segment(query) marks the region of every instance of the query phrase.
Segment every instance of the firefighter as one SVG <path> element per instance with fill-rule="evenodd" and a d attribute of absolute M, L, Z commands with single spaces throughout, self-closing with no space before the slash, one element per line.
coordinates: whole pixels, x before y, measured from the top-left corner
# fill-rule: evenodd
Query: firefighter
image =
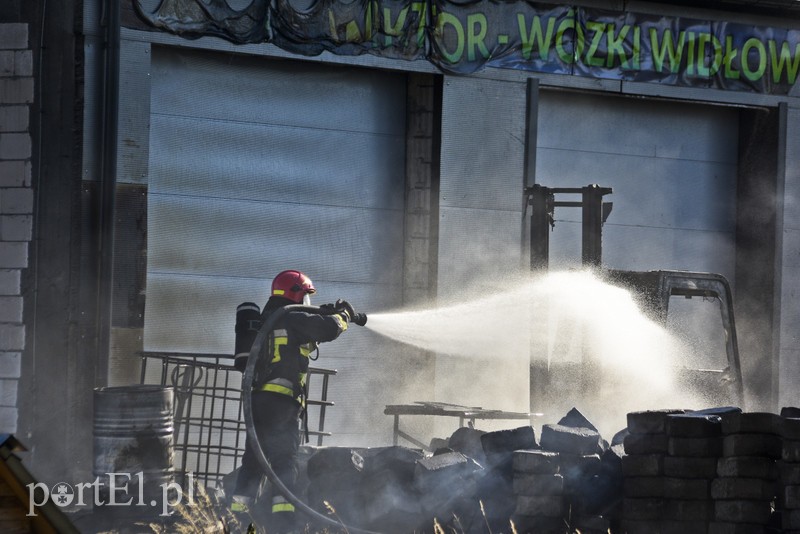
<path fill-rule="evenodd" d="M 357 316 L 349 302 L 340 300 L 334 305 L 327 305 L 327 314 L 291 311 L 278 320 L 264 345 L 253 379 L 251 401 L 253 423 L 260 444 L 274 472 L 287 488 L 294 494 L 297 476 L 297 454 L 301 439 L 299 419 L 305 407 L 305 387 L 310 356 L 319 343 L 334 340 L 348 328 L 348 323 Z M 295 304 L 310 304 L 310 298 L 316 291 L 310 278 L 298 270 L 287 270 L 278 274 L 272 282 L 271 295 L 261 314 L 262 325 L 271 313 L 285 306 Z M 254 446 L 248 435 L 231 505 L 233 512 L 250 512 L 264 474 L 253 450 Z M 271 532 L 291 532 L 295 526 L 295 507 L 282 495 L 273 491 L 271 499 Z M 246 358 L 237 358 L 236 367 L 242 372 L 246 367 Z"/>

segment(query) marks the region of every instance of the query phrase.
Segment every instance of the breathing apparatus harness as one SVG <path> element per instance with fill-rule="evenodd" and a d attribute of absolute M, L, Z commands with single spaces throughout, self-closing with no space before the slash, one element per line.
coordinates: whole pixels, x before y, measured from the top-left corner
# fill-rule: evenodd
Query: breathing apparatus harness
<path fill-rule="evenodd" d="M 275 473 L 265 455 L 255 429 L 252 411 L 252 384 L 256 367 L 262 352 L 262 348 L 275 324 L 289 312 L 298 311 L 325 315 L 337 312 L 333 306 L 327 307 L 304 306 L 304 305 L 286 305 L 270 313 L 259 329 L 251 348 L 243 376 L 243 410 L 248 440 L 255 445 L 253 449 L 256 458 L 273 487 L 298 509 L 324 524 L 338 528 L 343 528 L 347 531 L 362 534 L 378 534 L 378 533 L 349 526 L 325 516 L 315 510 L 301 500 L 289 490 Z M 359 319 L 358 324 L 362 325 L 366 323 L 366 315 L 358 313 Z"/>

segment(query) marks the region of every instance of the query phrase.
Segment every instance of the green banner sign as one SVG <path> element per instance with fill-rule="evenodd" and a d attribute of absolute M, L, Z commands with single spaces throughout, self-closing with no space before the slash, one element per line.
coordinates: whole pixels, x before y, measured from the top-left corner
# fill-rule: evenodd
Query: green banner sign
<path fill-rule="evenodd" d="M 188 37 L 212 35 L 237 43 L 269 42 L 296 54 L 317 55 L 325 51 L 342 55 L 372 54 L 395 59 L 429 61 L 446 73 L 469 74 L 489 67 L 597 78 L 785 95 L 796 85 L 800 66 L 800 31 L 679 17 L 670 17 L 510 0 L 453 1 L 449 0 L 318 0 L 307 9 L 295 9 L 292 0 L 255 0 L 243 11 L 233 11 L 224 0 L 163 0 L 156 10 L 148 13 L 141 5 L 141 0 L 133 0 L 135 8 L 150 25 Z"/>

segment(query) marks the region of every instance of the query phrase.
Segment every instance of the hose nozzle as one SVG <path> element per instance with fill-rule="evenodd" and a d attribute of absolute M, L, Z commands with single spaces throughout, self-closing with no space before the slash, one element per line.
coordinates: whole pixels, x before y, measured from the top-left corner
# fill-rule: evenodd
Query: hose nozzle
<path fill-rule="evenodd" d="M 352 322 L 360 326 L 364 326 L 367 322 L 367 315 L 364 313 L 356 313 L 354 317 L 352 318 Z"/>

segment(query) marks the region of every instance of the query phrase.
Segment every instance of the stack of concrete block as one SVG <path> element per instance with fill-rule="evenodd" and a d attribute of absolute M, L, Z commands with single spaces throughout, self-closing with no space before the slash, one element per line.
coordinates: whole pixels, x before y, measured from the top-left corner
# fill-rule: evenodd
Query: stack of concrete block
<path fill-rule="evenodd" d="M 514 453 L 514 477 L 513 486 L 516 505 L 514 520 L 518 532 L 531 532 L 558 533 L 579 531 L 583 534 L 607 534 L 618 522 L 619 514 L 615 514 L 621 493 L 621 469 L 620 462 L 621 452 L 618 448 L 612 452 L 611 448 L 601 456 L 597 454 L 580 454 L 542 450 L 519 450 Z"/>
<path fill-rule="evenodd" d="M 515 451 L 522 450 L 534 450 L 539 449 L 533 428 L 529 425 L 517 428 L 483 433 L 480 437 L 483 453 L 486 460 L 487 472 L 480 485 L 478 492 L 483 507 L 480 513 L 485 519 L 492 531 L 507 531 L 509 527 L 509 520 L 514 514 L 516 503 L 513 488 L 514 471 L 513 466 Z"/>
<path fill-rule="evenodd" d="M 475 505 L 478 495 L 478 485 L 483 476 L 483 468 L 472 459 L 458 452 L 450 451 L 423 458 L 416 462 L 413 483 L 422 509 L 424 522 L 432 526 L 435 520 L 446 528 L 450 526 L 457 528 L 453 521 L 471 523 L 475 513 Z"/>
<path fill-rule="evenodd" d="M 564 493 L 564 478 L 560 472 L 560 453 L 538 450 L 519 450 L 514 452 L 513 463 L 514 476 L 513 481 L 513 488 L 516 501 L 515 526 L 518 532 L 541 532 L 545 534 L 565 534 L 569 529 L 566 521 L 567 509 Z"/>
<path fill-rule="evenodd" d="M 333 447 L 321 447 L 308 459 L 307 466 L 308 489 L 307 490 L 308 504 L 313 508 L 325 516 L 330 512 L 329 506 L 333 507 L 338 517 L 347 524 L 361 524 L 362 518 L 362 507 L 360 503 L 360 490 L 364 458 L 367 448 Z"/>
<path fill-rule="evenodd" d="M 781 418 L 777 414 L 752 412 L 748 413 L 734 413 L 722 415 L 723 451 L 717 467 L 717 477 L 711 486 L 711 495 L 714 500 L 715 521 L 710 524 L 709 534 L 741 534 L 770 532 L 769 528 L 776 494 L 776 463 L 782 453 Z"/>
<path fill-rule="evenodd" d="M 782 422 L 781 426 L 782 446 L 782 455 L 778 466 L 780 475 L 778 490 L 778 502 L 780 513 L 782 530 L 787 533 L 800 534 L 800 408 L 790 407 L 781 409 Z"/>
<path fill-rule="evenodd" d="M 722 453 L 723 445 L 721 417 L 715 410 L 669 415 L 666 420 L 667 446 L 667 454 L 664 458 L 664 469 L 663 504 L 661 524 L 661 534 L 679 533 L 684 534 L 707 534 L 710 523 L 714 520 L 714 502 L 712 498 L 712 486 L 717 473 L 717 462 Z"/>
<path fill-rule="evenodd" d="M 557 423 L 542 425 L 541 447 L 519 448 L 513 452 L 512 471 L 515 508 L 513 520 L 517 531 L 556 534 L 579 531 L 583 534 L 608 533 L 611 523 L 607 513 L 619 499 L 621 475 L 620 457 L 622 452 L 618 450 L 608 455 L 610 449 L 594 425 L 574 408 Z M 492 457 L 489 450 L 484 446 L 488 458 Z"/>
<path fill-rule="evenodd" d="M 611 508 L 608 503 L 618 501 L 619 488 L 615 486 L 621 476 L 621 467 L 616 463 L 616 476 L 612 473 L 615 467 L 608 468 L 604 461 L 609 446 L 602 438 L 596 427 L 574 408 L 557 423 L 544 425 L 542 429 L 541 445 L 543 450 L 558 455 L 558 473 L 563 481 L 561 490 L 563 515 L 561 522 L 553 521 L 553 529 L 560 530 L 567 524 L 573 531 L 578 530 L 584 534 L 607 533 L 611 523 L 607 513 Z M 525 507 L 531 502 L 526 495 L 518 494 L 517 511 L 519 516 L 530 517 L 532 509 Z M 550 510 L 551 515 L 555 516 L 559 508 L 553 505 Z"/>
<path fill-rule="evenodd" d="M 450 437 L 447 443 L 447 447 L 452 450 L 463 454 L 471 458 L 484 467 L 488 466 L 486 456 L 483 450 L 483 446 L 481 438 L 487 432 L 470 427 L 459 427 Z"/>
<path fill-rule="evenodd" d="M 543 450 L 559 453 L 560 472 L 564 481 L 564 495 L 566 504 L 569 508 L 568 522 L 572 528 L 579 528 L 582 533 L 607 532 L 609 527 L 608 519 L 601 515 L 600 506 L 593 506 L 594 502 L 593 498 L 601 486 L 598 478 L 601 472 L 601 456 L 607 447 L 599 433 L 588 421 L 570 421 L 569 415 L 557 424 L 543 425 L 541 441 Z"/>
<path fill-rule="evenodd" d="M 595 482 L 601 471 L 601 460 L 599 454 L 580 454 L 560 452 L 560 471 L 564 479 L 564 494 L 569 510 L 569 523 L 571 527 L 585 534 L 593 534 L 597 532 L 607 533 L 609 526 L 609 522 L 593 504 L 593 493 L 596 486 Z"/>
<path fill-rule="evenodd" d="M 360 487 L 360 498 L 363 524 L 366 528 L 388 533 L 407 532 L 409 528 L 419 526 L 423 521 L 421 501 L 414 489 L 414 478 L 418 463 L 424 459 L 422 451 L 398 446 L 377 448 L 365 450 Z"/>
<path fill-rule="evenodd" d="M 447 530 L 459 530 L 462 525 L 475 524 L 474 513 L 467 513 L 472 506 L 477 507 L 477 484 L 483 477 L 484 468 L 460 452 L 444 449 L 429 457 L 418 450 L 393 446 L 375 448 L 317 447 L 308 459 L 306 468 L 308 485 L 307 491 L 308 505 L 326 516 L 333 508 L 338 519 L 349 525 L 392 534 L 430 529 L 436 520 Z"/>
<path fill-rule="evenodd" d="M 588 502 L 604 517 L 608 519 L 610 531 L 614 533 L 621 532 L 623 481 L 622 462 L 625 455 L 622 439 L 624 434 L 619 433 L 612 441 L 609 447 L 601 457 L 601 472 L 595 480 L 600 484 L 593 487 L 593 496 Z"/>
<path fill-rule="evenodd" d="M 667 433 L 667 416 L 674 414 L 683 414 L 685 410 L 653 410 L 628 413 L 627 418 L 627 428 L 628 434 L 624 436 L 623 445 L 625 454 L 622 458 L 623 489 L 622 530 L 628 534 L 659 534 L 661 527 L 661 523 L 664 513 L 664 493 L 665 487 L 664 465 L 668 451 L 669 439 Z"/>

